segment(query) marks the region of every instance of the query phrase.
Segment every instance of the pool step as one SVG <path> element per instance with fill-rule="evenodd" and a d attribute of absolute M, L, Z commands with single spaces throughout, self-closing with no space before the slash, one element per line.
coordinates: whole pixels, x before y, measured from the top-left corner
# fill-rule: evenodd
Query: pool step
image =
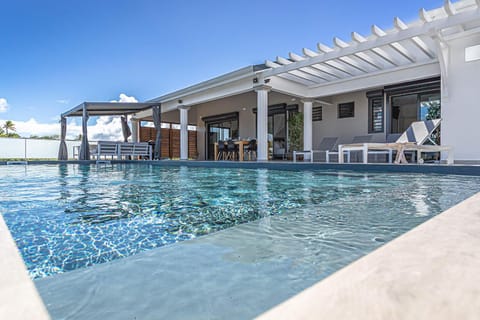
<path fill-rule="evenodd" d="M 28 165 L 28 161 L 7 161 L 6 164 L 9 165 Z"/>
<path fill-rule="evenodd" d="M 102 164 L 111 165 L 111 161 L 109 160 L 96 160 L 96 165 Z"/>

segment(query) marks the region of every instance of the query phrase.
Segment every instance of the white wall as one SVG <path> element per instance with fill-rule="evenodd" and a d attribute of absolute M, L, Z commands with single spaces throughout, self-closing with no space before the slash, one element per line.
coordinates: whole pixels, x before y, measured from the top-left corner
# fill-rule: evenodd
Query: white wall
<path fill-rule="evenodd" d="M 368 135 L 368 99 L 366 96 L 366 91 L 359 91 L 350 93 L 338 95 L 331 97 L 332 105 L 322 105 L 322 121 L 313 121 L 313 149 L 317 149 L 321 141 L 324 137 L 339 137 L 339 143 L 350 143 L 354 136 Z M 348 118 L 338 119 L 338 104 L 341 103 L 351 102 L 355 102 L 354 118 Z M 380 133 L 378 134 L 373 134 L 372 142 L 380 142 L 385 140 L 385 133 Z"/>
<path fill-rule="evenodd" d="M 449 41 L 450 51 L 448 74 L 447 82 L 448 96 L 445 96 L 445 92 L 442 92 L 442 122 L 441 126 L 442 134 L 442 144 L 454 146 L 454 154 L 455 161 L 480 161 L 480 97 L 479 93 L 480 87 L 480 60 L 465 62 L 465 48 L 471 46 L 480 45 L 480 33 L 475 34 L 464 38 Z"/>
<path fill-rule="evenodd" d="M 16 138 L 0 138 L 0 159 L 22 158 L 33 159 L 56 159 L 58 155 L 60 140 L 49 140 Z M 80 141 L 66 141 L 69 159 L 73 157 L 72 151 L 74 146 L 80 146 Z"/>

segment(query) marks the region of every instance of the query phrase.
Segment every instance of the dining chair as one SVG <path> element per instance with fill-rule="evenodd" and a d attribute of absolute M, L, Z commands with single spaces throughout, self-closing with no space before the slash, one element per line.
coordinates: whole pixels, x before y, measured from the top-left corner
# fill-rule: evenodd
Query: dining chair
<path fill-rule="evenodd" d="M 257 143 L 256 139 L 251 139 L 248 144 L 247 149 L 248 160 L 252 160 L 252 155 L 254 154 L 256 160 L 257 154 Z"/>
<path fill-rule="evenodd" d="M 226 156 L 227 152 L 225 141 L 221 140 L 218 141 L 217 154 L 217 159 L 220 160 L 226 160 Z"/>
<path fill-rule="evenodd" d="M 227 156 L 225 160 L 229 160 L 228 159 L 232 160 L 236 160 L 238 157 L 238 145 L 235 144 L 233 140 L 231 140 L 231 139 L 227 141 Z"/>

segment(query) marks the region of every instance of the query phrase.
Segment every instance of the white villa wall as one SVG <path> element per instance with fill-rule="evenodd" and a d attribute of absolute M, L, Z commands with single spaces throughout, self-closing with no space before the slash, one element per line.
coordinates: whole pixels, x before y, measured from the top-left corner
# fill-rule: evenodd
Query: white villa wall
<path fill-rule="evenodd" d="M 325 137 L 339 137 L 339 143 L 350 143 L 354 136 L 368 135 L 368 99 L 366 96 L 366 91 L 358 91 L 350 93 L 333 96 L 331 99 L 332 105 L 322 105 L 322 121 L 313 121 L 313 149 L 318 149 L 321 140 Z M 355 102 L 354 118 L 348 118 L 338 119 L 338 104 L 341 103 L 351 102 Z M 385 140 L 385 133 L 380 133 L 378 134 L 373 134 L 372 142 L 380 142 Z"/>
<path fill-rule="evenodd" d="M 459 39 L 449 41 L 450 51 L 448 74 L 447 82 L 448 96 L 443 91 L 442 98 L 442 144 L 454 146 L 455 161 L 459 162 L 464 161 L 480 160 L 480 135 L 479 131 L 480 109 L 480 98 L 479 94 L 480 84 L 480 60 L 465 62 L 465 48 L 480 44 L 480 32 L 476 34 Z"/>
<path fill-rule="evenodd" d="M 31 159 L 57 159 L 60 141 L 56 140 L 29 139 L 23 138 L 0 138 L 0 159 L 24 158 Z M 76 146 L 80 146 L 81 141 L 66 141 L 69 159 L 73 157 L 73 148 Z"/>

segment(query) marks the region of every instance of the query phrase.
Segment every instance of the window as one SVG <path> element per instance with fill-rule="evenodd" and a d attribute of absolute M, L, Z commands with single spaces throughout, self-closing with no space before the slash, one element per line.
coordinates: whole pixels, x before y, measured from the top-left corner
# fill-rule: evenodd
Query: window
<path fill-rule="evenodd" d="M 321 121 L 322 119 L 322 115 L 323 109 L 322 111 L 322 106 L 317 106 L 312 108 L 312 121 Z"/>
<path fill-rule="evenodd" d="M 385 107 L 387 120 L 386 122 L 387 128 L 387 133 L 402 133 L 409 127 L 412 122 L 421 120 L 439 118 L 441 113 L 440 84 L 441 80 L 440 77 L 425 79 L 383 87 L 386 95 L 386 100 L 387 106 Z"/>
<path fill-rule="evenodd" d="M 368 100 L 368 114 L 369 118 L 368 123 L 368 133 L 380 133 L 384 132 L 384 95 L 383 90 L 377 90 L 375 91 L 371 91 L 366 93 Z"/>
<path fill-rule="evenodd" d="M 349 103 L 344 103 L 338 104 L 338 117 L 339 119 L 346 118 L 350 118 L 354 117 L 354 102 L 347 102 Z"/>

